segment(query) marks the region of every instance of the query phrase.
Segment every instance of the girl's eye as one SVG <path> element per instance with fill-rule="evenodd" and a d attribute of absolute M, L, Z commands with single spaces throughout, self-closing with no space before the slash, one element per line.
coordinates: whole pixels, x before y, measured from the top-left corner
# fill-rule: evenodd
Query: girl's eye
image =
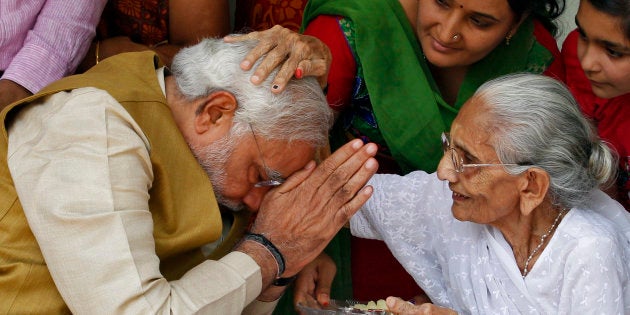
<path fill-rule="evenodd" d="M 610 48 L 606 48 L 607 54 L 613 58 L 620 58 L 624 56 L 624 54 L 615 50 Z"/>

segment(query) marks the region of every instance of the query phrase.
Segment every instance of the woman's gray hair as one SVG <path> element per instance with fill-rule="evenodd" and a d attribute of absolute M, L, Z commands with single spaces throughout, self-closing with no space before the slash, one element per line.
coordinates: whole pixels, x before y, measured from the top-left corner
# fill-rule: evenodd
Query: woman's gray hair
<path fill-rule="evenodd" d="M 574 207 L 584 204 L 590 191 L 602 184 L 607 184 L 616 174 L 616 158 L 605 143 L 600 140 L 592 124 L 582 115 L 576 102 L 571 94 L 563 84 L 551 78 L 534 74 L 514 74 L 492 80 L 482 85 L 475 94 L 487 107 L 487 125 L 483 126 L 493 135 L 493 145 L 502 163 L 513 163 L 523 165 L 506 167 L 507 171 L 512 174 L 521 173 L 533 165 L 546 171 L 550 177 L 550 195 L 552 203 L 564 207 Z"/>
<path fill-rule="evenodd" d="M 238 137 L 250 131 L 250 123 L 257 135 L 269 140 L 304 141 L 315 147 L 324 146 L 327 142 L 329 130 L 333 122 L 333 114 L 319 85 L 315 78 L 309 77 L 299 80 L 291 79 L 282 93 L 276 94 L 271 92 L 272 79 L 277 72 L 276 68 L 267 79 L 257 86 L 249 82 L 254 70 L 244 71 L 240 68 L 240 63 L 256 44 L 256 41 L 244 41 L 230 44 L 220 39 L 203 39 L 199 44 L 181 50 L 174 58 L 171 69 L 179 90 L 188 100 L 197 99 L 218 91 L 228 91 L 234 95 L 238 103 L 231 134 Z"/>

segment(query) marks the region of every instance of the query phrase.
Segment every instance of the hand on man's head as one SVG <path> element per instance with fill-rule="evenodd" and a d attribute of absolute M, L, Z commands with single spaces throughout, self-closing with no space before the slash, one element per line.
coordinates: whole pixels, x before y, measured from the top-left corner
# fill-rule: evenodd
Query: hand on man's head
<path fill-rule="evenodd" d="M 263 200 L 255 223 L 252 229 L 253 233 L 264 234 L 280 250 L 286 261 L 286 270 L 283 277 L 295 275 L 307 264 L 316 258 L 334 236 L 349 219 L 368 199 L 372 193 L 371 187 L 365 185 L 378 168 L 378 163 L 373 158 L 377 150 L 376 145 L 372 144 L 363 145 L 360 140 L 354 140 L 341 148 L 314 169 L 314 161 L 307 167 L 291 176 L 282 186 L 270 191 Z"/>
<path fill-rule="evenodd" d="M 298 79 L 309 76 L 315 76 L 323 89 L 327 84 L 328 73 L 332 59 L 332 55 L 328 46 L 316 37 L 301 34 L 279 25 L 275 25 L 267 30 L 251 32 L 240 36 L 233 35 L 223 38 L 227 42 L 235 42 L 254 39 L 258 41 L 258 45 L 249 52 L 241 64 L 242 70 L 248 70 L 252 68 L 258 59 L 261 59 L 251 79 L 252 83 L 259 84 L 265 80 L 275 68 L 280 68 L 273 80 L 272 89 L 273 93 L 281 93 L 286 87 L 288 82 L 294 77 Z"/>

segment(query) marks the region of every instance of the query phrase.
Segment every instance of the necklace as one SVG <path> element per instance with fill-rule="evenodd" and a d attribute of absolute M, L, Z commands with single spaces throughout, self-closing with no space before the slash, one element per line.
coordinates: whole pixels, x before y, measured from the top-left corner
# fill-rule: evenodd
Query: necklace
<path fill-rule="evenodd" d="M 562 215 L 568 211 L 565 207 L 564 209 L 560 210 L 558 214 L 553 223 L 547 232 L 541 236 L 539 245 L 531 252 L 526 261 L 525 264 L 522 277 L 525 278 L 529 272 L 529 271 L 528 267 L 529 263 L 534 256 L 542 247 L 546 238 L 553 232 L 557 225 Z"/>

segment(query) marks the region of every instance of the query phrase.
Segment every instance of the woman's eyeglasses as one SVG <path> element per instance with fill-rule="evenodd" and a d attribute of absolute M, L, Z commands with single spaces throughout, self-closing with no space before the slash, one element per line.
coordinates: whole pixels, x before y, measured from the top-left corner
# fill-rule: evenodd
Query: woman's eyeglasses
<path fill-rule="evenodd" d="M 457 150 L 450 145 L 450 134 L 444 132 L 441 134 L 443 153 L 444 151 L 445 156 L 450 149 L 451 153 L 451 158 L 454 168 L 457 173 L 463 173 L 466 168 L 480 167 L 499 166 L 517 166 L 520 164 L 506 164 L 502 163 L 484 164 L 463 164 L 463 158 L 458 154 Z"/>

